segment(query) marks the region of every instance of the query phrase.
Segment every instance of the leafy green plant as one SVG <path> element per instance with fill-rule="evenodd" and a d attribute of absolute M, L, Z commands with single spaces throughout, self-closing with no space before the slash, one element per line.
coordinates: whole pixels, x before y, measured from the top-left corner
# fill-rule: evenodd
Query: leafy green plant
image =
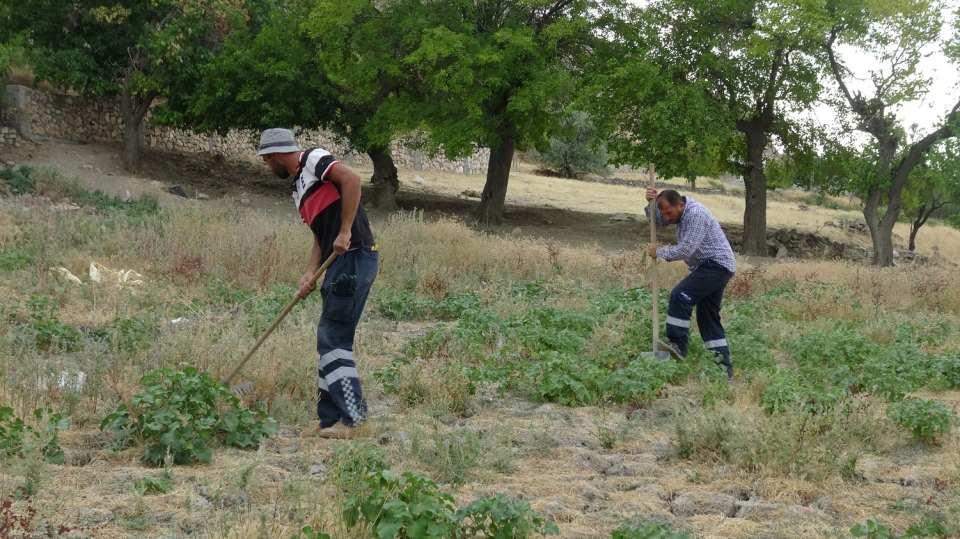
<path fill-rule="evenodd" d="M 0 271 L 13 271 L 21 269 L 29 265 L 34 261 L 34 257 L 31 251 L 21 247 L 15 247 L 10 249 L 6 249 L 0 252 Z"/>
<path fill-rule="evenodd" d="M 845 391 L 838 388 L 829 388 L 817 383 L 804 382 L 797 374 L 780 371 L 775 374 L 773 378 L 766 386 L 761 394 L 760 403 L 761 408 L 769 414 L 782 413 L 793 410 L 800 410 L 813 414 L 821 414 L 832 410 L 845 395 Z"/>
<path fill-rule="evenodd" d="M 165 470 L 162 474 L 154 476 L 147 476 L 134 482 L 134 491 L 143 496 L 165 494 L 171 491 L 173 487 L 173 479 L 169 470 Z"/>
<path fill-rule="evenodd" d="M 479 499 L 457 511 L 455 518 L 460 522 L 461 530 L 465 537 L 479 537 L 495 539 L 518 539 L 530 537 L 535 534 L 546 535 L 555 535 L 560 532 L 554 523 L 546 521 L 530 507 L 528 502 L 517 500 L 512 500 L 502 495 L 496 495 Z"/>
<path fill-rule="evenodd" d="M 927 443 L 932 443 L 939 437 L 947 434 L 950 430 L 953 419 L 953 415 L 942 403 L 930 400 L 911 398 L 891 405 L 888 411 L 890 419 L 899 426 L 909 430 L 917 440 Z"/>
<path fill-rule="evenodd" d="M 36 182 L 33 176 L 33 168 L 21 165 L 16 167 L 6 167 L 0 168 L 0 181 L 13 195 L 21 195 L 33 192 Z"/>
<path fill-rule="evenodd" d="M 54 299 L 44 295 L 35 294 L 27 301 L 27 308 L 30 314 L 30 321 L 26 328 L 28 334 L 38 349 L 45 350 L 57 350 L 72 351 L 78 349 L 82 340 L 82 335 L 78 329 L 60 322 L 59 315 L 59 305 Z"/>
<path fill-rule="evenodd" d="M 889 525 L 869 518 L 866 522 L 857 524 L 850 528 L 850 532 L 853 537 L 872 539 L 896 539 L 896 536 Z"/>
<path fill-rule="evenodd" d="M 300 532 L 291 537 L 294 539 L 332 539 L 332 537 L 328 534 L 319 530 L 315 530 L 313 527 L 308 525 L 303 527 Z"/>
<path fill-rule="evenodd" d="M 426 438 L 419 434 L 411 437 L 410 450 L 424 466 L 428 467 L 441 482 L 460 486 L 473 476 L 475 470 L 483 461 L 490 448 L 489 442 L 481 432 L 465 428 L 461 428 L 443 431 L 438 428 L 431 431 Z"/>
<path fill-rule="evenodd" d="M 455 506 L 452 496 L 440 491 L 437 485 L 427 478 L 410 472 L 398 473 L 391 470 L 380 470 L 367 473 L 364 492 L 347 497 L 344 508 L 344 520 L 348 527 L 353 528 L 362 520 L 370 524 L 378 538 L 385 539 L 406 537 L 443 538 L 456 537 L 458 533 L 458 524 L 455 517 Z"/>
<path fill-rule="evenodd" d="M 11 456 L 19 454 L 22 448 L 23 440 L 26 429 L 26 427 L 21 418 L 16 417 L 11 407 L 0 407 L 0 453 L 6 456 Z"/>
<path fill-rule="evenodd" d="M 128 404 L 124 403 L 102 421 L 101 428 L 113 434 L 115 447 L 122 447 L 137 439 L 145 443 L 143 459 L 152 466 L 169 462 L 180 464 L 211 461 L 213 442 L 219 440 L 229 445 L 242 448 L 256 448 L 261 440 L 276 431 L 276 423 L 261 410 L 256 412 L 247 409 L 224 385 L 193 367 L 187 366 L 181 370 L 163 369 L 145 375 L 141 380 L 142 392 L 135 395 Z"/>
<path fill-rule="evenodd" d="M 48 409 L 36 409 L 33 413 L 36 426 L 28 425 L 14 414 L 12 409 L 8 407 L 0 407 L 0 456 L 25 456 L 33 450 L 38 450 L 46 462 L 54 464 L 64 464 L 64 454 L 59 442 L 59 432 L 69 427 L 69 421 L 60 414 Z"/>
<path fill-rule="evenodd" d="M 619 527 L 612 532 L 611 539 L 687 539 L 691 536 L 685 533 L 673 531 L 670 527 L 665 524 L 654 522 L 645 522 L 640 524 L 624 525 Z"/>

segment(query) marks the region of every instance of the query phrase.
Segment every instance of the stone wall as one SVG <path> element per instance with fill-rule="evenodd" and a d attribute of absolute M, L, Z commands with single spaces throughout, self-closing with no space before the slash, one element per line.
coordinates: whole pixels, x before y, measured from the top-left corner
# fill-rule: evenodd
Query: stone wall
<path fill-rule="evenodd" d="M 0 125 L 0 146 L 18 146 L 21 140 L 15 128 Z"/>
<path fill-rule="evenodd" d="M 118 100 L 91 100 L 76 96 L 50 93 L 19 85 L 7 85 L 5 93 L 7 120 L 3 123 L 17 129 L 24 138 L 36 136 L 95 142 L 118 142 L 122 140 L 122 118 Z M 249 159 L 255 154 L 259 133 L 247 130 L 232 130 L 226 135 L 203 135 L 184 130 L 150 124 L 149 115 L 144 130 L 144 142 L 149 147 L 161 150 L 188 153 L 205 153 L 218 154 L 228 158 Z M 399 141 L 393 144 L 392 152 L 397 166 L 418 170 L 433 169 L 472 174 L 481 173 L 486 169 L 489 152 L 483 148 L 468 158 L 450 161 L 442 157 L 430 156 L 411 147 L 410 141 Z M 321 146 L 347 161 L 370 166 L 368 157 L 352 151 L 328 132 L 313 130 L 301 130 L 297 137 L 303 147 Z"/>

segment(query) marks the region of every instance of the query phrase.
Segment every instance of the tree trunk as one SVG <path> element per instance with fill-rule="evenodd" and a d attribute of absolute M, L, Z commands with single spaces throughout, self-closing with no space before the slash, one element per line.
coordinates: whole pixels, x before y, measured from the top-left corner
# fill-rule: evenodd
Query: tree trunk
<path fill-rule="evenodd" d="M 503 212 L 507 190 L 510 171 L 515 150 L 515 134 L 512 125 L 502 130 L 502 138 L 499 144 L 490 150 L 486 180 L 477 214 L 478 223 L 485 225 L 500 225 L 503 220 Z"/>
<path fill-rule="evenodd" d="M 928 207 L 926 203 L 924 203 L 917 209 L 917 214 L 911 223 L 908 244 L 908 250 L 913 251 L 917 250 L 915 241 L 920 227 L 922 227 L 932 210 L 928 214 Z"/>
<path fill-rule="evenodd" d="M 367 152 L 373 163 L 373 172 L 371 179 L 374 189 L 374 206 L 383 210 L 392 211 L 397 209 L 396 194 L 399 189 L 398 172 L 391 155 L 389 149 L 374 148 Z"/>
<path fill-rule="evenodd" d="M 153 100 L 152 96 L 141 99 L 124 91 L 121 95 L 121 111 L 123 122 L 123 149 L 122 158 L 125 169 L 129 171 L 136 171 L 139 165 L 144 136 L 143 130 L 144 126 L 144 118 Z"/>
<path fill-rule="evenodd" d="M 760 256 L 769 256 L 766 239 L 766 199 L 767 183 L 763 167 L 763 152 L 767 145 L 767 135 L 762 129 L 749 129 L 745 131 L 746 139 L 746 152 L 747 162 L 745 178 L 745 200 L 744 227 L 742 249 L 744 254 Z"/>
<path fill-rule="evenodd" d="M 863 214 L 866 223 L 870 232 L 873 249 L 873 265 L 886 266 L 892 265 L 892 227 L 889 235 L 884 234 L 882 222 L 878 214 L 881 198 L 880 193 L 882 189 L 878 186 L 871 186 L 868 191 L 868 195 L 864 204 Z"/>

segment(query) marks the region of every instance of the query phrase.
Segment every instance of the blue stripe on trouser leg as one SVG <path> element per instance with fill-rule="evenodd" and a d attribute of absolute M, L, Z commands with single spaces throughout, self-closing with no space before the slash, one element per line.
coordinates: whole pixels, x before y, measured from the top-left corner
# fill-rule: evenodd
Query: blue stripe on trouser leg
<path fill-rule="evenodd" d="M 321 287 L 323 310 L 317 330 L 318 372 L 318 393 L 317 412 L 321 427 L 326 428 L 338 422 L 351 426 L 363 421 L 367 414 L 367 405 L 364 399 L 353 353 L 354 336 L 369 292 L 378 270 L 379 259 L 376 252 L 362 248 L 339 255 L 328 271 Z"/>

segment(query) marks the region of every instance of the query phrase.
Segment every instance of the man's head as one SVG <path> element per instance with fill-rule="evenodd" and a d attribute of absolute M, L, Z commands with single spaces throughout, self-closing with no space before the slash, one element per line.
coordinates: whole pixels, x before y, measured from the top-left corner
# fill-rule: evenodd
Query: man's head
<path fill-rule="evenodd" d="M 676 190 L 669 189 L 660 192 L 657 196 L 657 202 L 661 215 L 665 222 L 670 223 L 674 223 L 678 222 L 683 213 L 686 202 L 686 198 L 681 196 Z"/>
<path fill-rule="evenodd" d="M 298 155 L 301 150 L 290 130 L 281 128 L 273 128 L 262 131 L 259 148 L 257 155 L 262 157 L 264 163 L 279 177 L 286 180 L 298 167 Z"/>

